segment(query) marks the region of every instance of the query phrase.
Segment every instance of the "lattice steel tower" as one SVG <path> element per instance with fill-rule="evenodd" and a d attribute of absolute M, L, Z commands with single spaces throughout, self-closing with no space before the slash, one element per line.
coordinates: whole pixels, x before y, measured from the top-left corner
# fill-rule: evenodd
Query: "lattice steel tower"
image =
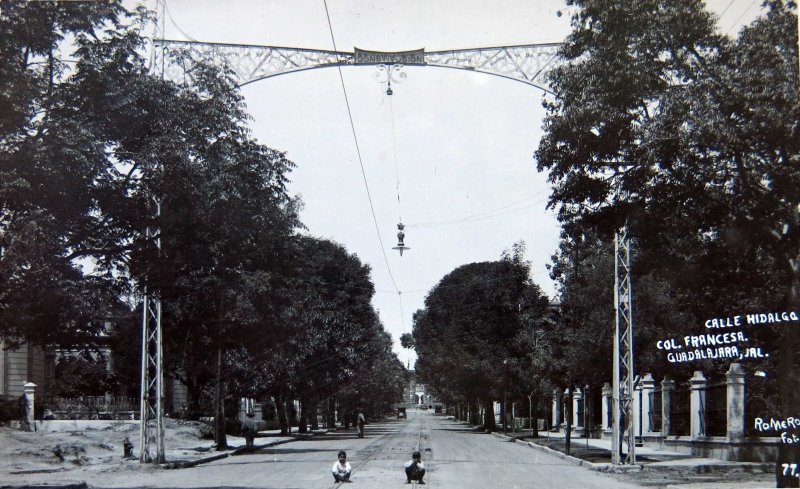
<path fill-rule="evenodd" d="M 630 271 L 630 242 L 626 224 L 615 235 L 614 245 L 615 255 L 615 279 L 614 300 L 615 320 L 612 407 L 613 424 L 612 429 L 612 464 L 635 464 L 635 421 L 633 415 L 633 398 L 634 386 L 633 351 L 632 293 Z M 623 437 L 628 449 L 625 458 L 622 458 L 622 445 Z"/>
<path fill-rule="evenodd" d="M 161 302 L 156 292 L 145 287 L 143 292 L 142 307 L 142 342 L 140 398 L 140 462 L 164 463 L 165 457 L 163 415 L 164 386 L 163 382 L 162 315 Z M 165 4 L 164 0 L 157 0 L 157 8 L 159 15 L 154 24 L 153 40 L 164 36 Z M 155 44 L 151 48 L 150 73 L 159 73 L 164 78 L 164 62 L 159 63 L 157 54 L 159 50 Z M 147 242 L 153 239 L 160 255 L 161 242 L 159 229 L 148 227 L 145 232 Z M 160 201 L 155 198 L 155 216 L 157 220 L 160 216 Z"/>
<path fill-rule="evenodd" d="M 143 300 L 142 344 L 140 406 L 140 462 L 148 462 L 161 463 L 165 462 L 163 415 L 163 403 L 164 395 L 161 316 L 161 302 L 155 293 L 145 289 Z M 158 230 L 149 227 L 145 232 L 148 239 L 154 239 L 157 247 L 160 251 L 161 244 Z M 160 216 L 160 205 L 156 203 L 156 216 Z"/>

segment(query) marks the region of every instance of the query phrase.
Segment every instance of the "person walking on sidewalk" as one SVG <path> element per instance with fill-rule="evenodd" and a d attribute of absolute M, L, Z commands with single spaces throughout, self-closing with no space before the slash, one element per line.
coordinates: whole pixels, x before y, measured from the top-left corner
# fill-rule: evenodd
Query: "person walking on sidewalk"
<path fill-rule="evenodd" d="M 425 474 L 425 468 L 423 463 L 421 460 L 421 455 L 419 451 L 414 451 L 411 460 L 405 463 L 405 471 L 407 478 L 407 484 L 411 483 L 413 480 L 418 481 L 418 484 L 425 485 L 423 478 Z"/>
<path fill-rule="evenodd" d="M 257 422 L 254 418 L 254 412 L 248 412 L 245 418 L 242 423 L 242 430 L 245 437 L 247 450 L 253 450 L 254 446 L 254 439 L 256 434 L 258 430 L 258 426 Z"/>
<path fill-rule="evenodd" d="M 332 473 L 336 483 L 340 482 L 347 483 L 351 482 L 350 477 L 352 469 L 350 463 L 346 459 L 346 451 L 338 451 L 338 460 L 334 464 L 332 468 Z"/>
<path fill-rule="evenodd" d="M 365 417 L 361 409 L 357 410 L 357 421 L 358 437 L 360 438 L 364 438 Z"/>

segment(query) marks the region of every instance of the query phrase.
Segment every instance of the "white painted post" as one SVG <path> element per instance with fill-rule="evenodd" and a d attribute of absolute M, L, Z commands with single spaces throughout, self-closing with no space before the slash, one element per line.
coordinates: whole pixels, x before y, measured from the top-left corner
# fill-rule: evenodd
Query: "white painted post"
<path fill-rule="evenodd" d="M 602 388 L 602 396 L 603 400 L 602 405 L 602 416 L 601 425 L 604 432 L 609 433 L 611 432 L 610 414 L 611 400 L 613 390 L 609 383 L 605 382 Z"/>
<path fill-rule="evenodd" d="M 690 402 L 691 410 L 690 416 L 691 424 L 691 436 L 692 440 L 705 436 L 706 427 L 705 426 L 705 413 L 707 380 L 702 371 L 696 371 L 690 380 L 691 386 L 691 398 Z"/>
<path fill-rule="evenodd" d="M 653 407 L 651 401 L 652 395 L 655 391 L 655 381 L 651 374 L 645 374 L 640 383 L 642 390 L 642 406 L 643 428 L 643 432 L 649 434 L 655 432 L 660 431 L 661 427 L 659 426 L 652 426 L 651 422 L 653 418 L 652 413 Z"/>
<path fill-rule="evenodd" d="M 661 429 L 662 433 L 662 437 L 665 437 L 674 434 L 672 428 L 671 415 L 672 393 L 675 389 L 675 381 L 665 377 L 661 382 L 662 388 L 662 425 Z"/>
<path fill-rule="evenodd" d="M 35 390 L 37 386 L 34 382 L 28 382 L 24 384 L 24 396 L 26 400 L 26 419 L 27 425 L 26 429 L 29 431 L 33 431 L 35 427 L 34 411 L 35 405 Z"/>
<path fill-rule="evenodd" d="M 554 389 L 553 396 L 552 422 L 551 426 L 551 430 L 557 431 L 560 424 L 560 409 L 561 401 L 560 394 L 558 389 Z"/>
<path fill-rule="evenodd" d="M 574 390 L 572 402 L 572 410 L 573 430 L 577 433 L 584 428 L 584 420 L 582 414 L 583 413 L 579 414 L 579 405 L 583 400 L 583 391 L 579 388 L 575 388 Z"/>
<path fill-rule="evenodd" d="M 729 441 L 740 441 L 744 439 L 745 427 L 745 373 L 742 369 L 740 363 L 731 363 L 727 375 L 727 437 Z"/>

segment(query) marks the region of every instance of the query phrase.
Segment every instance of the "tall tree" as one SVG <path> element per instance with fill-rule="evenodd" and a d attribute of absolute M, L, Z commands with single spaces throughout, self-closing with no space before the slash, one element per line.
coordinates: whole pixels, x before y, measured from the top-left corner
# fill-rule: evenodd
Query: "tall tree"
<path fill-rule="evenodd" d="M 98 332 L 102 332 L 125 286 L 107 273 L 86 273 L 77 257 L 98 258 L 107 252 L 92 253 L 90 243 L 104 243 L 112 236 L 103 218 L 98 190 L 104 181 L 114 178 L 117 172 L 113 160 L 107 153 L 107 139 L 93 122 L 94 113 L 77 111 L 76 99 L 90 97 L 92 89 L 74 74 L 82 64 L 92 61 L 113 71 L 116 61 L 107 56 L 90 61 L 86 46 L 120 42 L 137 27 L 140 17 L 128 15 L 117 2 L 76 3 L 67 7 L 57 2 L 4 2 L 0 3 L 0 336 L 12 346 L 21 342 L 82 346 L 90 344 Z M 117 29 L 119 33 L 104 35 L 105 28 Z M 65 61 L 72 56 L 77 57 L 77 64 Z M 69 53 L 70 46 L 80 48 Z"/>
<path fill-rule="evenodd" d="M 494 430 L 495 424 L 492 401 L 503 397 L 504 388 L 511 384 L 513 370 L 507 361 L 519 350 L 515 342 L 527 313 L 545 314 L 548 301 L 539 288 L 529 278 L 530 265 L 523 258 L 524 248 L 520 243 L 498 261 L 467 264 L 457 268 L 444 277 L 426 297 L 424 309 L 414 315 L 413 340 L 418 356 L 417 367 L 420 377 L 447 397 L 481 401 L 485 409 L 484 427 Z"/>
<path fill-rule="evenodd" d="M 564 64 L 552 72 L 553 97 L 547 102 L 546 133 L 536 153 L 540 170 L 549 170 L 554 187 L 550 205 L 560 206 L 560 217 L 567 227 L 594 227 L 607 233 L 627 222 L 637 245 L 638 260 L 681 298 L 688 298 L 688 308 L 700 318 L 745 312 L 732 307 L 782 308 L 800 305 L 800 283 L 797 185 L 800 179 L 798 124 L 797 21 L 791 2 L 768 1 L 768 14 L 743 30 L 734 42 L 715 31 L 714 19 L 697 0 L 672 1 L 578 0 L 570 3 L 580 8 L 572 20 L 573 30 L 561 52 Z M 785 392 L 800 392 L 789 373 L 795 368 L 797 343 L 794 327 L 782 332 L 780 359 Z M 785 397 L 788 412 L 796 411 L 800 400 L 795 394 Z"/>

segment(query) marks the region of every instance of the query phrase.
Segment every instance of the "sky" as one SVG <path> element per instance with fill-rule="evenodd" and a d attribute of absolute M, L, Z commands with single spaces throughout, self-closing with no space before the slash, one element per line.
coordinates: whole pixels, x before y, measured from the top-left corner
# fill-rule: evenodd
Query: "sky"
<path fill-rule="evenodd" d="M 325 68 L 273 77 L 241 87 L 252 120 L 249 126 L 260 143 L 284 152 L 297 166 L 290 175 L 289 191 L 305 202 L 301 217 L 309 234 L 339 242 L 371 268 L 376 291 L 373 302 L 402 362 L 413 367 L 415 354 L 400 347 L 399 335 L 412 332 L 412 313 L 424 307 L 425 296 L 447 273 L 466 263 L 499 260 L 503 251 L 522 240 L 526 245 L 526 259 L 531 262 L 531 278 L 552 299 L 557 292 L 546 267 L 558 245 L 559 228 L 554 210 L 545 208 L 550 189 L 546 174 L 538 173 L 533 155 L 542 136 L 543 92 L 529 85 L 499 77 L 464 70 L 405 66 L 402 82 L 392 82 L 393 96 L 386 95 L 386 85 L 375 66 L 352 66 L 341 69 Z M 569 32 L 569 10 L 559 0 L 336 0 L 324 0 L 166 0 L 164 28 L 166 39 L 334 50 L 352 52 L 354 48 L 379 51 L 399 51 L 423 48 L 428 51 L 556 42 L 562 41 Z M 761 0 L 708 0 L 707 7 L 719 16 L 719 31 L 732 35 L 759 13 Z M 410 248 L 401 256 L 391 248 L 397 245 L 397 223 L 405 224 L 405 245 Z M 342 78 L 350 106 L 351 126 L 342 86 Z"/>

